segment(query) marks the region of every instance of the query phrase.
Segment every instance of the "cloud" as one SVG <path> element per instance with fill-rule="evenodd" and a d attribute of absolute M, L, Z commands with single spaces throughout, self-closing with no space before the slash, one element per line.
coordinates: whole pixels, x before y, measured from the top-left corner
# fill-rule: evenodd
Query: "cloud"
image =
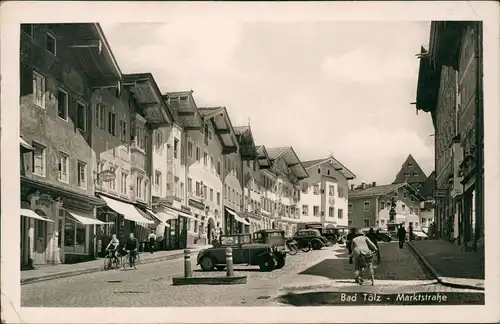
<path fill-rule="evenodd" d="M 418 73 L 418 61 L 410 52 L 405 56 L 391 54 L 391 49 L 379 49 L 375 52 L 372 48 L 360 47 L 352 51 L 347 52 L 340 55 L 329 55 L 324 59 L 322 69 L 327 75 L 340 81 L 356 83 L 383 83 L 393 79 L 413 79 Z"/>
<path fill-rule="evenodd" d="M 407 155 L 411 153 L 423 167 L 432 168 L 433 142 L 428 136 L 433 132 L 430 116 L 423 114 L 417 117 L 409 103 L 415 100 L 415 95 L 418 61 L 413 54 L 428 37 L 428 30 L 420 24 L 403 22 L 389 23 L 316 22 L 260 23 L 227 22 L 223 18 L 206 24 L 186 22 L 141 25 L 133 24 L 102 26 L 123 72 L 152 72 L 163 92 L 193 89 L 198 106 L 213 105 L 227 106 L 233 125 L 247 125 L 250 117 L 253 135 L 256 141 L 269 147 L 291 145 L 303 160 L 325 157 L 331 153 L 359 176 L 382 183 L 391 182 Z"/>

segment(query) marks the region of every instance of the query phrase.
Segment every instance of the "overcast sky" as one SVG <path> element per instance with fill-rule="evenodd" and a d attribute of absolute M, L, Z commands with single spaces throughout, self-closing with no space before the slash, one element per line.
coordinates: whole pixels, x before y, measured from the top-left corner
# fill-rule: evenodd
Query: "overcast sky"
<path fill-rule="evenodd" d="M 302 161 L 326 157 L 331 153 L 357 176 L 355 183 L 376 181 L 381 184 L 392 182 L 408 154 L 412 154 L 428 176 L 433 169 L 434 161 L 434 132 L 430 115 L 421 112 L 417 117 L 415 107 L 409 104 L 415 100 L 419 60 L 414 56 L 429 39 L 429 23 L 405 22 L 357 22 L 237 23 L 225 24 L 221 17 L 221 22 L 201 25 L 190 22 L 171 24 L 101 24 L 123 73 L 151 72 L 163 92 L 186 90 L 192 90 L 198 106 L 227 106 L 233 126 L 250 124 L 256 143 L 268 146 L 293 146 Z"/>

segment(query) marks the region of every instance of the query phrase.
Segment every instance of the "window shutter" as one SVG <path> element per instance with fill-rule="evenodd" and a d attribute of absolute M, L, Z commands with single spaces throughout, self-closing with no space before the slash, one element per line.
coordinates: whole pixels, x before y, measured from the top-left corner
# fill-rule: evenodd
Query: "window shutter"
<path fill-rule="evenodd" d="M 21 46 L 20 82 L 20 96 L 28 95 L 33 93 L 33 71 L 31 61 L 31 49 L 26 46 Z"/>

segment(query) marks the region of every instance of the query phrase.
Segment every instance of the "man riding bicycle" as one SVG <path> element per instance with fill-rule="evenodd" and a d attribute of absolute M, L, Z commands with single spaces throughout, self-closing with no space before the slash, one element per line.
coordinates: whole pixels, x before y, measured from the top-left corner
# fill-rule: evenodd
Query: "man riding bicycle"
<path fill-rule="evenodd" d="M 362 280 L 360 270 L 363 269 L 369 269 L 370 274 L 373 286 L 374 280 L 374 275 L 372 263 L 373 252 L 379 251 L 377 247 L 368 237 L 365 237 L 361 229 L 355 231 L 355 236 L 352 240 L 351 245 L 352 255 L 354 263 L 354 274 L 356 282 L 362 284 Z"/>
<path fill-rule="evenodd" d="M 129 255 L 129 266 L 132 267 L 135 262 L 135 259 L 137 255 L 138 251 L 139 243 L 137 239 L 135 238 L 133 233 L 130 233 L 125 245 L 125 249 Z"/>
<path fill-rule="evenodd" d="M 117 240 L 116 234 L 113 234 L 111 240 L 107 246 L 106 249 L 106 251 L 109 256 L 109 260 L 110 266 L 114 259 L 118 264 L 119 260 L 118 258 L 116 255 L 117 252 L 120 244 L 118 238 Z"/>

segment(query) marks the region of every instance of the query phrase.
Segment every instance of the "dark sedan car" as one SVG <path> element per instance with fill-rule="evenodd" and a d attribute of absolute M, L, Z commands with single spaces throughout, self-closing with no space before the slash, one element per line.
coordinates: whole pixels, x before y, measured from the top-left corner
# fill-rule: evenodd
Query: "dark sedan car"
<path fill-rule="evenodd" d="M 200 251 L 197 258 L 197 262 L 205 272 L 215 269 L 222 270 L 226 267 L 226 248 L 231 246 L 232 250 L 233 264 L 258 265 L 261 271 L 270 271 L 281 268 L 285 265 L 285 258 L 286 254 L 284 248 L 264 243 L 252 243 L 252 236 L 249 234 L 231 234 L 227 235 L 221 235 L 219 242 L 212 247 Z"/>
<path fill-rule="evenodd" d="M 378 228 L 374 228 L 374 231 L 379 231 L 377 235 L 377 240 L 380 242 L 389 242 L 392 240 L 391 235 L 389 232 L 383 229 Z M 365 235 L 369 233 L 370 228 L 363 228 L 362 230 Z"/>

